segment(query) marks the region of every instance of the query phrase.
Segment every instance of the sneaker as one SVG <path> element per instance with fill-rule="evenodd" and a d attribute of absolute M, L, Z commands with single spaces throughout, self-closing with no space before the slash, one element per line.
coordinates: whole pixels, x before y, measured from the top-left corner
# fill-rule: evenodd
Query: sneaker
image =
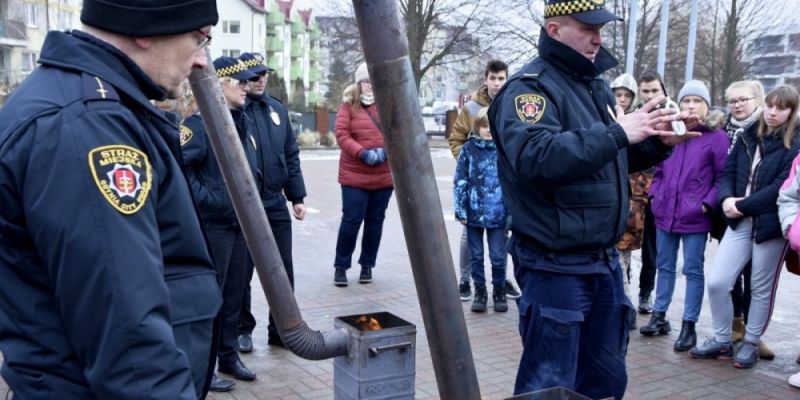
<path fill-rule="evenodd" d="M 493 307 L 495 312 L 508 312 L 508 307 L 506 297 L 505 290 L 507 286 L 503 287 L 494 287 L 493 292 L 493 301 L 494 305 Z"/>
<path fill-rule="evenodd" d="M 359 278 L 359 283 L 363 284 L 370 283 L 372 280 L 372 275 L 371 273 L 372 267 L 368 266 L 362 266 Z"/>
<path fill-rule="evenodd" d="M 521 294 L 512 283 L 510 280 L 506 280 L 505 293 L 506 298 L 515 299 L 521 297 Z"/>
<path fill-rule="evenodd" d="M 466 281 L 459 283 L 459 290 L 460 300 L 463 301 L 468 301 L 472 299 L 472 293 L 470 283 Z"/>
<path fill-rule="evenodd" d="M 475 294 L 471 309 L 472 312 L 485 312 L 487 309 L 487 294 L 486 285 L 476 284 L 475 287 Z"/>
<path fill-rule="evenodd" d="M 335 272 L 334 281 L 335 286 L 341 286 L 339 287 L 347 286 L 348 284 L 346 273 L 346 269 L 342 268 L 335 268 Z"/>
<path fill-rule="evenodd" d="M 734 367 L 742 369 L 747 369 L 753 367 L 759 359 L 758 344 L 743 340 L 741 346 L 739 350 L 734 358 Z"/>
<path fill-rule="evenodd" d="M 733 357 L 733 348 L 730 342 L 724 343 L 717 342 L 715 338 L 711 338 L 706 340 L 702 345 L 692 348 L 689 352 L 690 357 L 697 359 L 729 359 Z"/>
<path fill-rule="evenodd" d="M 796 388 L 800 388 L 800 372 L 794 374 L 789 377 L 788 382 L 790 385 Z"/>

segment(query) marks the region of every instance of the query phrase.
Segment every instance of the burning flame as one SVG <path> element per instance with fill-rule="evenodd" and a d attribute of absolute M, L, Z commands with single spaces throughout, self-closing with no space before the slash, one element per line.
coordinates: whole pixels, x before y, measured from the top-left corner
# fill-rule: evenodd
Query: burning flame
<path fill-rule="evenodd" d="M 359 317 L 354 321 L 361 331 L 368 331 L 381 330 L 382 326 L 378 320 L 374 318 L 366 316 L 367 315 L 363 315 Z"/>

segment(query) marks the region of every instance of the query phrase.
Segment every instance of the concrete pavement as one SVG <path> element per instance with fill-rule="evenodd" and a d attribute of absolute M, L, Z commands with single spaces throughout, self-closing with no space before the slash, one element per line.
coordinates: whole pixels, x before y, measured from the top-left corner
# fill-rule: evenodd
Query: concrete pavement
<path fill-rule="evenodd" d="M 416 399 L 438 399 L 438 392 L 395 199 L 390 202 L 378 262 L 373 274 L 373 283 L 364 285 L 357 284 L 358 265 L 349 271 L 350 286 L 344 288 L 334 287 L 332 262 L 341 209 L 340 189 L 337 182 L 338 150 L 303 150 L 301 159 L 309 195 L 306 202 L 309 212 L 305 221 L 294 223 L 294 245 L 296 294 L 303 316 L 313 330 L 333 329 L 333 319 L 338 316 L 380 311 L 389 311 L 417 325 Z M 787 386 L 786 377 L 800 369 L 794 362 L 800 347 L 798 328 L 800 317 L 797 295 L 800 284 L 800 278 L 784 272 L 780 283 L 775 314 L 764 338 L 777 355 L 775 361 L 761 361 L 752 370 L 736 370 L 730 362 L 690 360 L 685 353 L 673 353 L 672 345 L 679 332 L 685 280 L 679 276 L 672 307 L 668 313 L 674 331 L 667 336 L 645 338 L 635 331 L 631 335 L 628 356 L 629 385 L 625 399 L 800 399 L 800 391 Z M 253 279 L 254 308 L 259 324 L 254 334 L 254 353 L 242 355 L 242 360 L 259 376 L 255 382 L 238 382 L 234 392 L 210 395 L 209 399 L 332 399 L 333 360 L 311 361 L 300 359 L 286 350 L 267 346 L 266 321 L 268 308 L 257 279 Z M 503 399 L 511 396 L 521 348 L 517 327 L 517 308 L 512 300 L 509 312 L 476 314 L 469 311 L 469 302 L 462 303 L 466 319 L 483 399 Z M 456 262 L 461 225 L 454 221 L 451 202 L 452 178 L 455 162 L 447 149 L 437 148 L 431 151 L 449 238 Z M 700 337 L 710 335 L 710 313 L 705 303 L 698 327 Z M 708 269 L 716 247 L 709 245 L 705 262 Z M 4 398 L 8 386 L 0 380 L 0 399 Z M 638 325 L 646 324 L 647 316 L 639 316 Z M 638 253 L 633 256 L 638 264 Z"/>

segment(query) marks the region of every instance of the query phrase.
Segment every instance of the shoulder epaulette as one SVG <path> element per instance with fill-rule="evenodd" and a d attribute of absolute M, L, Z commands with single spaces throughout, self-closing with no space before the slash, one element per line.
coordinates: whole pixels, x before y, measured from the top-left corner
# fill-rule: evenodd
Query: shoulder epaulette
<path fill-rule="evenodd" d="M 83 97 L 84 101 L 105 100 L 119 101 L 119 96 L 113 86 L 96 76 L 86 73 L 82 73 L 82 79 Z"/>

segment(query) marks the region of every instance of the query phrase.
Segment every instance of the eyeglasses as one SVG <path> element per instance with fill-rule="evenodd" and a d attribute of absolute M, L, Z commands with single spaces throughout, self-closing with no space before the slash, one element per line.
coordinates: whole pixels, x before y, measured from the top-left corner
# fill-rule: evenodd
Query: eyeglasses
<path fill-rule="evenodd" d="M 755 99 L 755 97 L 749 97 L 745 98 L 731 99 L 727 101 L 727 105 L 729 106 L 733 106 L 746 103 L 748 101 Z"/>
<path fill-rule="evenodd" d="M 196 50 L 199 50 L 204 48 L 207 47 L 212 39 L 212 35 L 211 37 L 210 32 L 205 32 L 201 30 L 197 30 L 196 32 L 200 33 L 203 37 L 204 38 L 200 41 L 198 43 Z"/>
<path fill-rule="evenodd" d="M 244 80 L 239 80 L 238 83 L 238 87 L 242 89 L 248 88 L 247 87 L 250 81 Z"/>

